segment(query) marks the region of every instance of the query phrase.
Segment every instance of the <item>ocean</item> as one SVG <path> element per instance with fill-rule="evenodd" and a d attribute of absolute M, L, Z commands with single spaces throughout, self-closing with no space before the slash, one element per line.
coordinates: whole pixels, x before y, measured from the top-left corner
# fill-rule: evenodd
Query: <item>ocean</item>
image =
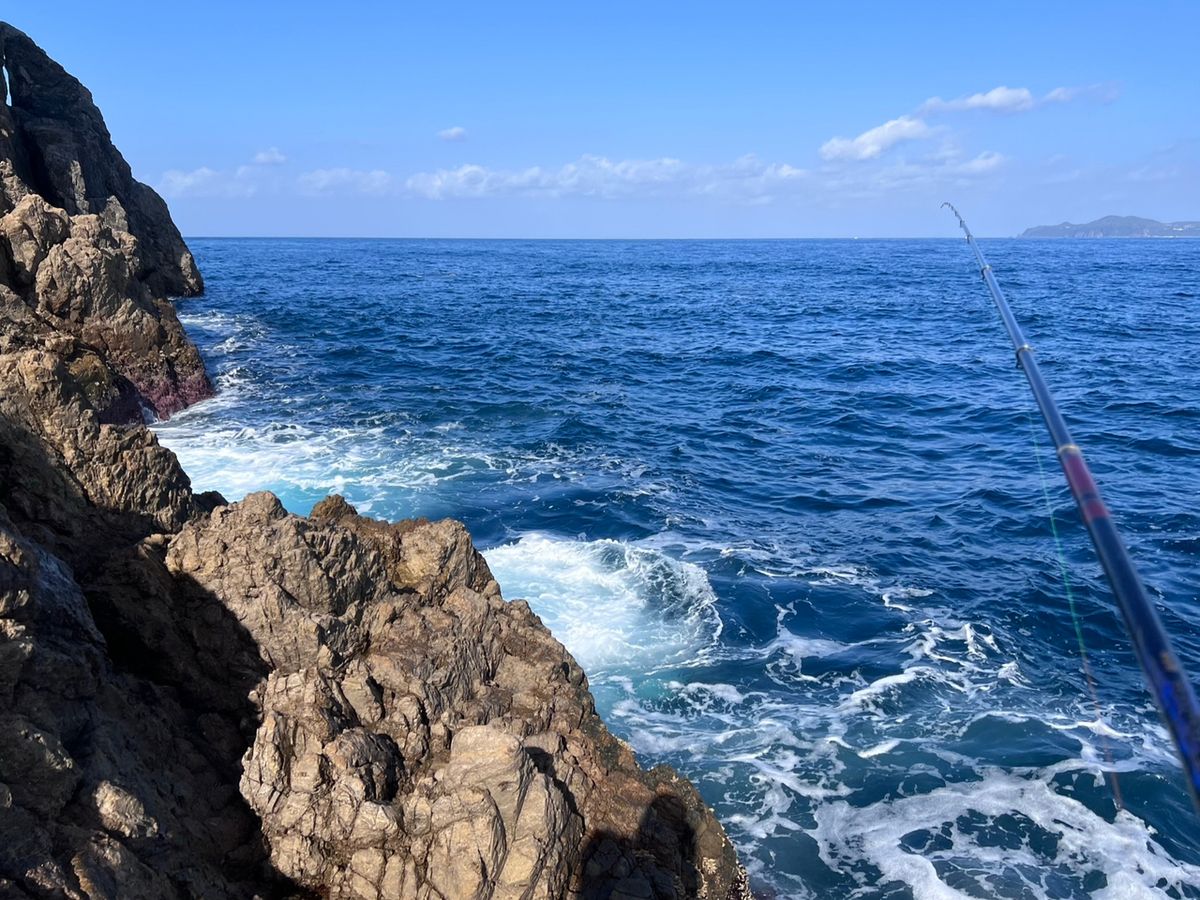
<path fill-rule="evenodd" d="M 1200 897 L 1200 823 L 1002 327 L 964 241 L 568 241 L 191 239 L 208 291 L 178 308 L 214 375 L 220 395 L 154 427 L 200 488 L 235 498 L 269 488 L 296 514 L 336 491 L 369 516 L 464 519 L 508 599 L 524 597 L 586 669 L 603 718 L 648 764 L 669 763 L 694 780 L 737 844 L 760 892 L 780 898 L 1067 898 Z M 1200 672 L 1200 241 L 981 241 L 1117 519 L 1185 665 Z M 1082 673 L 1079 635 L 1097 681 L 1094 698 Z M 1115 770 L 1124 805 L 1119 809 L 1101 770 Z"/>

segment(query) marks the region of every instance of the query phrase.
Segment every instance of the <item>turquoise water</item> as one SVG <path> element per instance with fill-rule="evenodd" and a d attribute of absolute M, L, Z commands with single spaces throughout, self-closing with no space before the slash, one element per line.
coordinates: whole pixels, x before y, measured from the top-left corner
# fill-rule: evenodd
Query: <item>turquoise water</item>
<path fill-rule="evenodd" d="M 234 498 L 267 487 L 298 513 L 335 490 L 372 516 L 454 516 L 466 520 L 508 598 L 525 597 L 586 668 L 604 718 L 648 763 L 669 762 L 694 779 L 739 846 L 760 890 L 782 897 L 1200 897 L 1200 825 L 1038 421 L 1025 383 L 963 241 L 630 242 L 192 240 L 209 292 L 180 304 L 181 316 L 215 374 L 220 396 L 155 427 L 200 487 Z M 1200 241 L 990 241 L 983 243 L 1188 665 L 1200 673 L 1200 366 Z M 1098 686 L 1099 709 L 1088 695 L 1048 511 L 1053 511 Z M 1100 770 L 1116 769 L 1126 808 L 1118 811 Z"/>

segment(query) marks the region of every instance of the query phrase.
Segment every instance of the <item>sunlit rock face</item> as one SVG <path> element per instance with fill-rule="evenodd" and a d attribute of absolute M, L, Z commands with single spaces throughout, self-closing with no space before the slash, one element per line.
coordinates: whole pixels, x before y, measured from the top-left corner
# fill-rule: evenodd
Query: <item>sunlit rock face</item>
<path fill-rule="evenodd" d="M 0 348 L 54 340 L 56 350 L 68 360 L 102 418 L 108 421 L 136 421 L 146 412 L 163 418 L 213 393 L 199 355 L 185 335 L 167 296 L 197 294 L 203 290 L 202 279 L 160 196 L 133 178 L 128 165 L 113 144 L 89 92 L 22 33 L 6 25 L 0 25 L 0 58 L 7 86 L 5 101 L 0 107 L 0 310 Z"/>

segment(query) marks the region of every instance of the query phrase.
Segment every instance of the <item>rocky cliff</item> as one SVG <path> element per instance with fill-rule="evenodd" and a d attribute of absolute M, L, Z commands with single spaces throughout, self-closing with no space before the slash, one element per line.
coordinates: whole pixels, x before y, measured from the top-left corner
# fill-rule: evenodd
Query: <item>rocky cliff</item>
<path fill-rule="evenodd" d="M 185 336 L 167 296 L 196 294 L 202 290 L 202 279 L 160 196 L 133 179 L 129 166 L 114 146 L 89 92 L 22 33 L 0 23 L 0 59 L 7 88 L 0 115 L 0 312 L 4 317 L 0 351 L 41 344 L 52 339 L 103 421 L 133 421 L 143 409 L 161 418 L 213 393 L 198 353 Z"/>
<path fill-rule="evenodd" d="M 9 92 L 0 114 L 0 896 L 95 898 L 213 897 L 464 898 L 735 898 L 748 896 L 734 849 L 692 786 L 665 766 L 645 771 L 597 717 L 584 673 L 523 602 L 506 602 L 462 525 L 453 521 L 384 523 L 363 517 L 333 496 L 304 518 L 288 514 L 269 493 L 228 504 L 217 495 L 195 494 L 176 460 L 140 422 L 144 411 L 163 417 L 212 392 L 199 355 L 183 333 L 168 297 L 201 291 L 200 276 L 161 199 L 131 177 L 87 91 L 18 30 L 0 24 L 0 50 Z"/>

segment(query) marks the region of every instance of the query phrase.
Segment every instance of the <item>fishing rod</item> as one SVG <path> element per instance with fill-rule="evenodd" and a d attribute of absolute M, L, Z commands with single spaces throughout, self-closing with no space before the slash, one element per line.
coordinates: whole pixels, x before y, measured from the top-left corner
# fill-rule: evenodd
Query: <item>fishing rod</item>
<path fill-rule="evenodd" d="M 1036 358 L 966 222 L 950 202 L 942 204 L 954 213 L 978 262 L 982 274 L 1015 349 L 1018 365 L 1023 369 L 1052 440 L 1066 479 L 1117 602 L 1136 654 L 1163 719 L 1170 732 L 1183 766 L 1192 800 L 1200 812 L 1200 706 L 1159 617 L 1147 595 L 1141 579 L 1120 536 L 1080 450 L 1075 444 L 1053 397 L 1040 372 Z"/>

